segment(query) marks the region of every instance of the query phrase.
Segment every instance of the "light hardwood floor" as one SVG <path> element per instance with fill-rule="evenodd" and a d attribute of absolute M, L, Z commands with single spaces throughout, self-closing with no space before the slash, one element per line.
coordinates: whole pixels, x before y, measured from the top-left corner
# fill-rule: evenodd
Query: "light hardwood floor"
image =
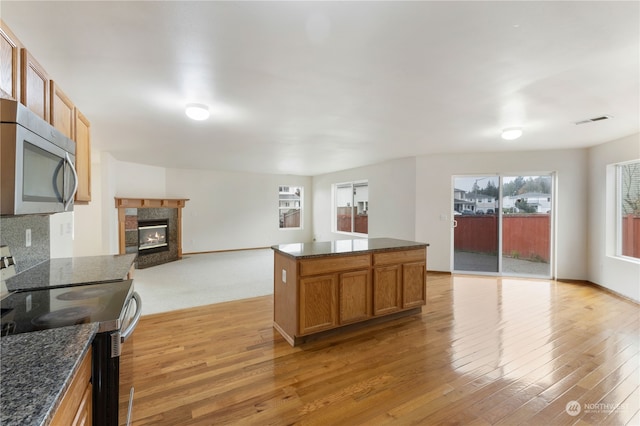
<path fill-rule="evenodd" d="M 223 425 L 232 424 L 277 425 L 304 424 L 316 425 L 449 424 L 472 425 L 553 425 L 640 424 L 639 352 L 640 306 L 588 285 L 550 281 L 427 274 L 428 301 L 421 314 L 339 333 L 292 348 L 272 327 L 273 297 L 267 296 L 145 316 L 126 345 L 121 360 L 123 397 L 132 382 L 135 386 L 133 425 Z M 127 408 L 121 403 L 121 420 Z"/>

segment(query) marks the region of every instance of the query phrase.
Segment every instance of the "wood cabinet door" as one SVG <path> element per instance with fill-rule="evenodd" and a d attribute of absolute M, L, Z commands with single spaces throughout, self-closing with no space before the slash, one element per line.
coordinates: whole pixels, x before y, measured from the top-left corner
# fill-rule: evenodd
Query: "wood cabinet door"
<path fill-rule="evenodd" d="M 92 402 L 93 397 L 92 388 L 92 384 L 93 383 L 89 382 L 86 388 L 79 406 L 75 416 L 70 426 L 88 426 L 92 424 L 93 405 Z"/>
<path fill-rule="evenodd" d="M 424 262 L 402 264 L 402 279 L 403 287 L 402 291 L 403 299 L 403 308 L 410 308 L 425 305 L 426 303 L 426 263 Z"/>
<path fill-rule="evenodd" d="M 21 96 L 20 101 L 44 120 L 50 122 L 49 111 L 49 77 L 45 71 L 25 48 L 21 49 Z"/>
<path fill-rule="evenodd" d="M 337 274 L 317 276 L 300 279 L 299 296 L 299 319 L 300 335 L 303 335 L 329 329 L 337 326 L 337 289 Z"/>
<path fill-rule="evenodd" d="M 366 320 L 372 316 L 372 299 L 371 282 L 369 270 L 364 270 L 360 271 L 348 272 L 340 274 L 339 283 L 339 323 L 343 324 L 357 321 Z"/>
<path fill-rule="evenodd" d="M 92 352 L 90 348 L 80 364 L 70 384 L 53 416 L 51 423 L 52 426 L 65 426 L 85 424 L 91 424 L 82 421 L 85 419 L 91 420 L 92 404 L 92 385 L 91 381 L 92 367 Z"/>
<path fill-rule="evenodd" d="M 50 81 L 50 97 L 51 101 L 50 110 L 50 123 L 57 129 L 71 139 L 74 139 L 75 135 L 74 129 L 75 115 L 75 109 L 74 105 L 71 101 L 54 81 Z"/>
<path fill-rule="evenodd" d="M 11 99 L 18 101 L 20 98 L 20 80 L 19 76 L 20 71 L 19 62 L 20 59 L 19 52 L 22 46 L 16 37 L 4 23 L 0 20 L 0 98 Z"/>
<path fill-rule="evenodd" d="M 374 315 L 384 315 L 401 309 L 401 265 L 391 265 L 393 266 L 380 267 L 374 268 L 373 301 L 374 309 L 373 311 Z"/>
<path fill-rule="evenodd" d="M 76 152 L 76 170 L 78 174 L 78 189 L 76 194 L 75 201 L 87 203 L 91 201 L 91 151 L 90 128 L 90 123 L 84 115 L 75 107 L 75 130 Z"/>

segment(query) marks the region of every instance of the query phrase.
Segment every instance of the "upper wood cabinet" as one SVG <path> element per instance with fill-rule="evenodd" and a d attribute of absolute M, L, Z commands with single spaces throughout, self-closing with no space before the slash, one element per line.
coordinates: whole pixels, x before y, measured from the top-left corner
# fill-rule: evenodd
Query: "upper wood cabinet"
<path fill-rule="evenodd" d="M 45 121 L 50 122 L 49 112 L 50 98 L 50 78 L 42 66 L 33 57 L 27 49 L 22 48 L 21 53 L 21 102 Z"/>
<path fill-rule="evenodd" d="M 91 193 L 90 122 L 74 105 L 55 82 L 56 81 L 50 80 L 50 99 L 51 103 L 50 108 L 50 123 L 57 129 L 76 142 L 75 165 L 78 176 L 78 189 L 75 198 L 75 203 L 87 203 L 91 201 Z"/>
<path fill-rule="evenodd" d="M 88 203 L 91 199 L 90 122 L 82 113 L 78 111 L 71 99 L 63 92 L 58 84 L 50 78 L 45 70 L 22 44 L 4 22 L 0 20 L 0 97 L 13 99 L 19 101 L 41 118 L 49 123 L 65 135 L 76 142 L 76 168 L 78 175 L 78 189 L 75 199 L 76 203 Z"/>
<path fill-rule="evenodd" d="M 75 119 L 75 106 L 71 101 L 64 93 L 56 83 L 52 80 L 50 83 L 50 98 L 51 102 L 50 109 L 50 123 L 57 129 L 71 139 L 75 139 L 74 125 Z"/>
<path fill-rule="evenodd" d="M 91 202 L 91 158 L 90 123 L 84 115 L 75 107 L 75 116 L 74 123 L 75 127 L 76 155 L 76 169 L 79 179 L 75 202 L 86 203 Z"/>
<path fill-rule="evenodd" d="M 20 80 L 19 76 L 20 66 L 20 50 L 22 46 L 19 41 L 3 21 L 0 20 L 0 97 L 16 100 L 20 100 Z"/>

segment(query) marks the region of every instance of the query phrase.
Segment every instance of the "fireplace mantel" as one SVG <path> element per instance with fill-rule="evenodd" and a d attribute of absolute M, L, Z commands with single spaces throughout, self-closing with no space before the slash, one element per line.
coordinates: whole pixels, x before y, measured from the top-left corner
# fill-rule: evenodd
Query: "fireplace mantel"
<path fill-rule="evenodd" d="M 189 199 L 181 198 L 169 199 L 171 198 L 125 198 L 115 197 L 115 206 L 118 210 L 119 254 L 126 254 L 126 209 L 133 209 L 159 208 L 177 209 L 177 243 L 178 259 L 182 259 L 182 210 Z"/>
<path fill-rule="evenodd" d="M 171 199 L 149 198 L 123 198 L 115 197 L 116 208 L 183 208 L 189 199 Z"/>

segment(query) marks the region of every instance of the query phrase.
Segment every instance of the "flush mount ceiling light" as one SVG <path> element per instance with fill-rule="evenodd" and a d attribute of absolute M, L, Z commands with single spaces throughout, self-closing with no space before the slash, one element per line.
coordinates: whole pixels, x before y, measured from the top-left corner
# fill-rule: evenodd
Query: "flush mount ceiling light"
<path fill-rule="evenodd" d="M 502 131 L 501 137 L 506 140 L 514 140 L 520 137 L 523 133 L 522 129 L 518 127 L 513 127 L 515 128 L 507 128 Z"/>
<path fill-rule="evenodd" d="M 209 107 L 203 104 L 199 104 L 191 103 L 192 104 L 187 104 L 185 112 L 188 117 L 194 120 L 199 120 L 197 121 L 205 120 L 210 117 Z"/>

